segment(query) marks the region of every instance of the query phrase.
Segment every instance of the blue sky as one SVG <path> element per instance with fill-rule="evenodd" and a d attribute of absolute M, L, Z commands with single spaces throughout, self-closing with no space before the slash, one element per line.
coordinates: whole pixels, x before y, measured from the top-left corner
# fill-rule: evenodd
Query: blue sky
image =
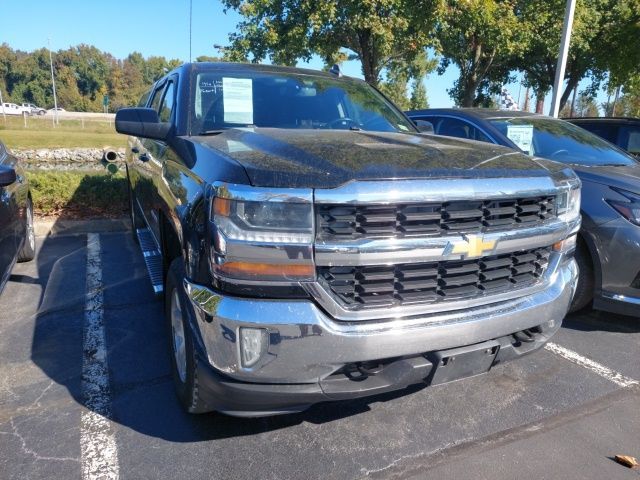
<path fill-rule="evenodd" d="M 3 21 L 0 33 L 0 43 L 6 42 L 13 48 L 29 51 L 45 46 L 50 38 L 53 51 L 82 43 L 91 44 L 122 59 L 133 51 L 139 51 L 145 56 L 157 55 L 189 61 L 189 0 L 111 0 L 107 2 L 99 2 L 88 0 L 0 0 Z M 218 54 L 212 44 L 227 44 L 228 34 L 234 30 L 241 17 L 234 12 L 225 13 L 219 0 L 193 0 L 192 57 Z M 431 107 L 451 107 L 452 102 L 446 91 L 457 78 L 457 68 L 451 67 L 441 77 L 434 73 L 428 76 L 425 82 Z M 347 75 L 362 77 L 359 62 L 350 62 L 342 68 Z M 512 96 L 517 100 L 519 93 L 519 84 L 507 86 Z M 313 68 L 321 68 L 322 64 L 319 59 L 315 59 L 307 65 Z M 521 94 L 524 99 L 524 87 Z"/>

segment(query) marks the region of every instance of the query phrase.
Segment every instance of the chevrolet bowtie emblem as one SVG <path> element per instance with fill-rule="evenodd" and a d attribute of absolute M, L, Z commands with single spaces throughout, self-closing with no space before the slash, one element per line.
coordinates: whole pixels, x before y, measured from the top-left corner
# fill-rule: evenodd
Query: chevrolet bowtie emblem
<path fill-rule="evenodd" d="M 483 236 L 471 235 L 467 235 L 465 238 L 466 242 L 462 242 L 455 244 L 451 252 L 453 254 L 460 254 L 467 258 L 474 258 L 482 256 L 483 254 L 492 252 L 495 248 L 498 240 L 484 240 Z"/>

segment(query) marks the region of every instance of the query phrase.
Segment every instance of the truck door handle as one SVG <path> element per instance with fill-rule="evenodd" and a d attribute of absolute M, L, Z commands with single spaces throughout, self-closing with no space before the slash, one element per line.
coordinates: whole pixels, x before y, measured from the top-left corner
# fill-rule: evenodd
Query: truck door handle
<path fill-rule="evenodd" d="M 139 153 L 139 149 L 136 147 L 132 147 L 131 149 L 132 153 L 136 154 Z"/>
<path fill-rule="evenodd" d="M 149 155 L 146 153 L 144 153 L 140 154 L 139 157 L 138 157 L 140 161 L 145 162 L 149 161 L 150 159 Z"/>

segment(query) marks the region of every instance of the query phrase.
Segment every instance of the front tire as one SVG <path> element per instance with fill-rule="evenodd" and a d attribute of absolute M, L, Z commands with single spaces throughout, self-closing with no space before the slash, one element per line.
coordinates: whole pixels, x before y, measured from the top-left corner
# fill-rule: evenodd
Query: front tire
<path fill-rule="evenodd" d="M 33 215 L 33 207 L 31 199 L 28 197 L 25 208 L 25 215 L 26 219 L 25 226 L 25 237 L 24 244 L 18 256 L 17 261 L 20 262 L 25 262 L 33 260 L 36 248 L 35 243 L 35 235 Z"/>
<path fill-rule="evenodd" d="M 171 264 L 167 275 L 165 297 L 165 318 L 169 340 L 169 347 L 171 354 L 172 375 L 176 393 L 181 404 L 188 413 L 204 413 L 214 411 L 199 397 L 198 380 L 198 363 L 196 358 L 192 328 L 189 319 L 194 317 L 192 308 L 184 290 L 183 281 L 185 275 L 184 264 L 182 258 L 175 258 Z"/>
<path fill-rule="evenodd" d="M 579 238 L 575 253 L 575 257 L 579 270 L 576 292 L 571 304 L 569 311 L 571 313 L 581 310 L 591 304 L 593 300 L 595 283 L 593 266 L 588 249 L 584 241 Z"/>

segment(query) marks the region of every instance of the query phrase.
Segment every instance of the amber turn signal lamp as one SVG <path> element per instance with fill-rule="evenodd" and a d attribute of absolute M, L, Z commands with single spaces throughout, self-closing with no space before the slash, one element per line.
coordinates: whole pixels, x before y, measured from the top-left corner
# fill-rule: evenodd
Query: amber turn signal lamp
<path fill-rule="evenodd" d="M 306 279 L 313 278 L 315 272 L 313 265 L 286 265 L 258 263 L 240 262 L 228 262 L 217 266 L 219 271 L 233 277 L 264 276 L 284 278 L 302 278 Z"/>
<path fill-rule="evenodd" d="M 231 200 L 224 198 L 218 197 L 214 198 L 213 207 L 214 214 L 219 216 L 228 217 L 231 212 Z"/>

